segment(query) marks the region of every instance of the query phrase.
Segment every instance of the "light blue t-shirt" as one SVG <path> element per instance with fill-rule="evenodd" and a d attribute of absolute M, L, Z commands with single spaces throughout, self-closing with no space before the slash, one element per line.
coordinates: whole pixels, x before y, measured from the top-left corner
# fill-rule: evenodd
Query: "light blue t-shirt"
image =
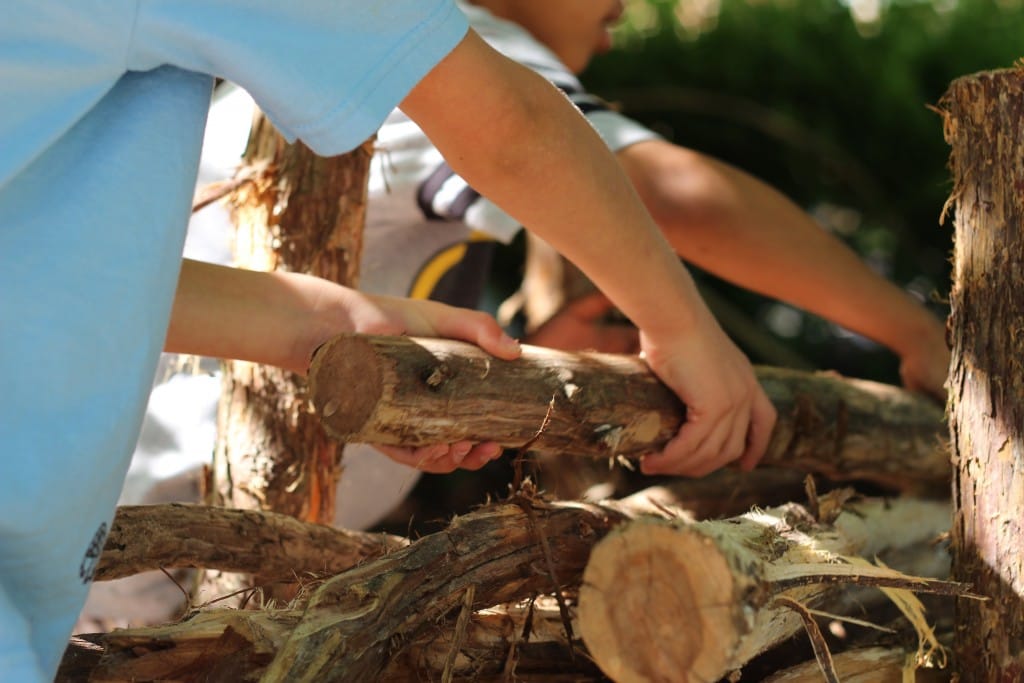
<path fill-rule="evenodd" d="M 466 20 L 449 0 L 310 0 L 300 3 L 258 0 L 6 0 L 0 32 L 0 200 L 0 373 L 6 389 L 0 393 L 0 642 L 0 673 L 5 681 L 51 681 L 84 597 L 110 523 L 165 333 L 176 282 L 213 74 L 245 86 L 288 139 L 298 137 L 322 155 L 344 152 L 364 140 L 421 77 L 465 36 Z"/>

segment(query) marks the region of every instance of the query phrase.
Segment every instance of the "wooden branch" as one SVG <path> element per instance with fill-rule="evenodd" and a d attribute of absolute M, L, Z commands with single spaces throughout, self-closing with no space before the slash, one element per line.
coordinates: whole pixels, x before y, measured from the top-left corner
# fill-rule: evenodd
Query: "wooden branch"
<path fill-rule="evenodd" d="M 553 676 L 573 674 L 578 677 L 591 676 L 605 680 L 596 665 L 586 656 L 578 654 L 573 658 L 573 649 L 582 651 L 582 641 L 576 640 L 569 645 L 557 603 L 551 596 L 541 596 L 538 600 L 480 610 L 473 615 L 464 638 L 456 650 L 454 680 L 477 681 L 506 674 L 515 674 L 503 680 L 519 680 L 531 676 Z M 412 672 L 423 680 L 433 680 L 456 642 L 451 628 L 431 629 L 408 645 L 400 656 L 393 659 L 381 676 L 382 681 L 400 681 L 409 679 Z"/>
<path fill-rule="evenodd" d="M 94 634 L 72 638 L 56 682 L 154 680 L 201 681 L 257 681 L 301 618 L 301 609 L 263 611 L 218 609 L 200 613 L 181 623 L 157 627 L 118 630 L 108 634 Z M 544 596 L 536 601 L 489 608 L 473 613 L 456 652 L 453 680 L 462 681 L 500 680 L 506 670 L 514 671 L 516 681 L 543 676 L 545 681 L 572 674 L 575 680 L 606 680 L 594 664 L 585 657 L 572 658 L 555 599 Z M 443 623 L 405 644 L 401 653 L 391 659 L 376 680 L 381 683 L 439 679 L 454 645 L 453 630 Z M 582 648 L 582 641 L 576 641 L 575 647 Z"/>
<path fill-rule="evenodd" d="M 628 505 L 606 506 L 571 503 L 550 503 L 522 496 L 517 504 L 496 504 L 455 519 L 446 530 L 423 537 L 406 548 L 341 573 L 313 594 L 306 609 L 256 612 L 212 609 L 181 623 L 155 629 L 119 631 L 97 637 L 107 649 L 102 680 L 251 680 L 266 668 L 271 653 L 283 652 L 277 673 L 268 674 L 267 681 L 375 681 L 388 664 L 400 655 L 397 644 L 419 643 L 423 649 L 438 638 L 438 621 L 458 610 L 468 585 L 476 585 L 474 610 L 517 602 L 558 589 L 577 586 L 592 546 L 616 524 L 632 515 Z M 188 678 L 174 672 L 199 672 L 213 666 L 219 652 L 225 659 L 225 678 Z M 548 539 L 555 579 L 551 578 L 540 538 Z M 437 656 L 426 654 L 414 660 L 427 667 Z M 464 648 L 481 639 L 471 633 Z"/>
<path fill-rule="evenodd" d="M 766 467 L 760 467 L 749 472 L 725 468 L 699 479 L 676 478 L 664 480 L 630 495 L 619 502 L 628 504 L 635 515 L 645 508 L 652 513 L 669 508 L 676 510 L 679 517 L 689 515 L 695 520 L 710 519 L 740 515 L 755 507 L 765 507 L 806 499 L 805 475 L 795 470 Z"/>
<path fill-rule="evenodd" d="M 913 590 L 967 591 L 961 586 L 845 564 L 840 555 L 873 556 L 885 548 L 913 544 L 949 530 L 949 505 L 915 500 L 870 500 L 845 504 L 838 515 L 829 513 L 818 523 L 800 506 L 789 505 L 721 521 L 689 524 L 644 518 L 618 528 L 595 547 L 583 578 L 579 610 L 580 629 L 589 650 L 606 674 L 620 683 L 660 680 L 716 681 L 801 628 L 800 617 L 775 602 L 781 597 L 812 604 L 827 593 L 826 582 L 896 586 Z M 835 495 L 821 499 L 821 510 L 836 509 Z"/>
<path fill-rule="evenodd" d="M 626 516 L 609 508 L 578 503 L 550 503 L 523 498 L 518 505 L 504 503 L 454 520 L 446 530 L 422 538 L 405 549 L 347 571 L 324 584 L 310 598 L 302 620 L 262 679 L 264 683 L 303 683 L 326 680 L 359 682 L 377 680 L 388 659 L 395 656 L 394 644 L 409 641 L 444 616 L 457 612 L 467 586 L 476 585 L 474 609 L 523 600 L 533 595 L 561 590 L 565 586 L 577 585 L 593 544 Z M 545 558 L 543 538 L 555 552 Z M 553 565 L 555 577 L 548 570 L 548 561 Z"/>
<path fill-rule="evenodd" d="M 686 412 L 674 394 L 637 357 L 594 353 L 572 353 L 526 346 L 520 360 L 509 362 L 492 358 L 473 345 L 448 340 L 342 335 L 320 347 L 310 368 L 311 396 L 329 434 L 340 440 L 402 445 L 421 445 L 465 439 L 477 441 L 495 440 L 507 447 L 582 454 L 606 458 L 617 455 L 636 456 L 659 449 L 677 432 Z M 892 386 L 826 374 L 762 367 L 757 374 L 780 416 L 763 463 L 817 472 L 836 479 L 865 479 L 903 490 L 926 483 L 946 485 L 950 471 L 946 446 L 948 438 L 941 409 L 924 399 Z"/>
<path fill-rule="evenodd" d="M 326 595 L 318 593 L 319 606 L 304 616 L 301 600 L 284 609 L 245 611 L 219 609 L 200 612 L 179 623 L 156 628 L 115 631 L 72 642 L 57 681 L 177 680 L 182 681 L 257 681 L 304 618 L 314 651 L 316 634 L 309 623 L 329 629 L 334 620 L 352 651 L 324 649 L 339 659 L 338 671 L 352 662 L 352 677 L 338 680 L 439 680 L 454 642 L 453 622 L 469 586 L 475 586 L 474 610 L 452 668 L 453 680 L 476 681 L 505 680 L 511 666 L 518 680 L 602 680 L 584 653 L 573 660 L 555 599 L 543 596 L 531 612 L 520 601 L 553 590 L 552 575 L 570 594 L 579 584 L 589 551 L 615 524 L 639 514 L 671 515 L 664 489 L 601 505 L 544 502 L 530 499 L 485 508 L 455 520 L 450 529 L 422 538 L 402 551 L 337 576 Z M 215 546 L 217 542 L 234 543 L 257 532 L 248 526 L 258 518 L 275 527 L 281 515 L 180 506 L 154 506 L 120 510 L 110 544 L 133 538 L 164 538 L 157 547 L 188 543 L 197 565 L 225 562 Z M 278 544 L 258 542 L 267 553 L 283 547 L 292 558 L 315 558 L 329 565 L 334 562 L 331 536 L 313 536 L 304 541 L 297 536 Z M 546 535 L 554 572 L 548 570 L 540 534 Z M 914 556 L 932 557 L 935 548 L 919 543 Z M 144 520 L 140 534 L 124 533 L 135 518 Z M 193 512 L 208 514 L 215 532 L 206 531 L 202 516 L 188 517 Z M 316 680 L 319 673 L 313 669 L 295 680 Z M 905 565 L 886 556 L 886 563 L 904 570 Z M 282 564 L 276 572 L 305 571 Z M 228 544 L 219 552 L 233 555 L 236 546 Z M 340 548 L 345 548 L 345 534 L 337 531 Z M 324 529 L 290 520 L 289 525 Z M 573 617 L 573 632 L 578 636 L 581 627 Z M 224 520 L 245 520 L 234 528 Z M 489 605 L 509 602 L 513 606 L 493 608 Z M 650 496 L 659 496 L 657 506 L 649 503 Z M 174 561 L 166 556 L 155 565 Z M 861 598 L 858 609 L 870 602 Z M 116 558 L 105 560 L 113 568 Z"/>
<path fill-rule="evenodd" d="M 833 656 L 835 667 L 843 683 L 903 683 L 905 679 L 903 675 L 904 667 L 908 654 L 904 650 L 879 647 L 847 651 Z M 812 661 L 778 672 L 767 679 L 763 683 L 820 683 L 822 676 L 817 663 Z M 936 669 L 917 669 L 913 680 L 919 683 L 948 683 L 950 679 L 950 672 Z"/>
<path fill-rule="evenodd" d="M 948 382 L 950 426 L 952 436 L 954 521 L 952 528 L 955 577 L 970 582 L 991 601 L 958 603 L 955 648 L 961 678 L 965 683 L 1024 680 L 1024 482 L 1024 333 L 1024 308 L 1020 294 L 1024 281 L 1024 129 L 1024 60 L 1013 68 L 972 74 L 955 80 L 942 99 L 946 140 L 950 143 L 954 188 L 946 208 L 955 207 L 953 285 L 950 294 L 949 336 L 953 352 Z"/>
<path fill-rule="evenodd" d="M 408 545 L 408 540 L 393 536 L 341 530 L 322 525 L 303 522 L 284 514 L 181 504 L 119 507 L 96 572 L 96 580 L 110 580 L 158 568 L 202 568 L 233 572 L 256 573 L 268 580 L 292 581 L 304 575 L 334 575 L 362 561 Z"/>

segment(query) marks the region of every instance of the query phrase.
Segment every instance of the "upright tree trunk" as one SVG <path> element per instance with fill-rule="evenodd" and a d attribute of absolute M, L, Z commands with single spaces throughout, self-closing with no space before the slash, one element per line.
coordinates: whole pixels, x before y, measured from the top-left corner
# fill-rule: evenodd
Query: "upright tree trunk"
<path fill-rule="evenodd" d="M 240 186 L 232 200 L 236 231 L 235 256 L 237 266 L 257 270 L 281 270 L 308 273 L 354 287 L 357 281 L 365 213 L 367 178 L 372 149 L 372 140 L 347 155 L 328 158 L 318 157 L 301 143 L 287 144 L 264 116 L 257 116 L 245 155 L 243 171 L 254 179 Z M 217 443 L 207 489 L 207 502 L 235 508 L 280 511 L 305 521 L 329 524 L 333 521 L 341 444 L 326 437 L 308 402 L 305 383 L 292 373 L 252 363 L 230 362 L 225 364 Z M 232 590 L 232 585 L 222 584 L 221 589 Z"/>
<path fill-rule="evenodd" d="M 955 182 L 951 202 L 955 203 L 955 252 L 950 324 L 953 355 L 950 376 L 950 422 L 954 467 L 954 522 L 953 526 L 954 576 L 990 599 L 985 602 L 962 600 L 958 603 L 956 646 L 962 681 L 1007 682 L 1024 680 L 1024 433 L 1024 171 L 1024 69 L 980 73 L 956 80 L 943 99 L 946 138 L 952 148 L 951 165 Z"/>

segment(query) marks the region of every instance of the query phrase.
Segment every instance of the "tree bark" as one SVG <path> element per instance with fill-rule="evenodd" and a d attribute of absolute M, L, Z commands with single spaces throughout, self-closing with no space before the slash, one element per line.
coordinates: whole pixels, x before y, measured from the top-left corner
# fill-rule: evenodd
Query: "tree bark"
<path fill-rule="evenodd" d="M 537 594 L 562 591 L 566 586 L 575 586 L 595 542 L 625 516 L 607 507 L 567 503 L 547 503 L 531 498 L 521 498 L 519 504 L 500 505 L 455 519 L 445 531 L 423 537 L 408 548 L 347 571 L 324 584 L 311 596 L 301 620 L 262 679 L 263 683 L 309 683 L 326 680 L 357 683 L 376 680 L 391 657 L 395 657 L 394 643 L 413 640 L 445 616 L 458 611 L 470 586 L 474 592 L 471 610 L 522 600 Z"/>
<path fill-rule="evenodd" d="M 252 181 L 240 186 L 231 200 L 237 228 L 235 254 L 237 266 L 260 270 L 281 270 L 308 273 L 353 287 L 357 281 L 366 199 L 366 181 L 372 150 L 371 141 L 349 154 L 330 158 L 317 157 L 301 143 L 287 144 L 262 114 L 255 121 L 245 158 Z M 272 510 L 289 514 L 302 520 L 329 524 L 333 518 L 339 444 L 324 437 L 322 429 L 308 412 L 305 385 L 291 373 L 249 363 L 227 363 L 212 492 L 218 503 L 235 508 Z"/>
<path fill-rule="evenodd" d="M 817 522 L 801 506 L 791 505 L 720 521 L 691 523 L 643 518 L 615 530 L 595 546 L 583 577 L 579 607 L 580 629 L 588 649 L 604 672 L 619 683 L 716 681 L 801 629 L 801 618 L 780 602 L 780 598 L 812 605 L 830 592 L 830 583 L 896 586 L 913 590 L 964 591 L 961 586 L 903 575 L 872 567 L 852 566 L 841 558 L 856 555 L 872 557 L 884 548 L 913 544 L 948 530 L 950 509 L 944 504 L 910 500 L 874 500 L 843 504 L 841 498 L 830 496 L 822 499 L 823 518 Z"/>
<path fill-rule="evenodd" d="M 267 581 L 286 581 L 298 576 L 335 575 L 362 562 L 408 546 L 409 539 L 388 534 L 361 532 L 304 522 L 280 513 L 230 509 L 209 506 L 173 503 L 169 504 L 118 507 L 95 576 L 95 581 L 107 581 L 162 568 L 202 568 L 234 573 L 260 574 Z M 659 514 L 673 508 L 696 519 L 739 514 L 753 506 L 794 498 L 804 490 L 796 472 L 765 468 L 751 474 L 726 470 L 701 480 L 680 480 L 645 489 L 621 501 L 603 501 L 607 505 L 630 515 Z"/>
<path fill-rule="evenodd" d="M 310 368 L 311 398 L 329 433 L 341 440 L 391 444 L 421 445 L 465 439 L 498 441 L 507 447 L 582 454 L 598 457 L 635 456 L 658 449 L 676 433 L 686 413 L 681 403 L 638 357 L 608 354 L 564 352 L 527 346 L 518 361 L 501 361 L 468 344 L 447 340 L 341 335 L 320 348 Z M 812 471 L 836 479 L 866 479 L 899 489 L 948 483 L 950 472 L 942 411 L 927 400 L 896 387 L 828 374 L 760 367 L 757 374 L 780 415 L 763 463 Z"/>
<path fill-rule="evenodd" d="M 246 611 L 219 609 L 201 613 L 184 622 L 163 626 L 131 629 L 72 638 L 56 679 L 57 683 L 175 680 L 181 683 L 238 683 L 258 680 L 301 618 L 301 609 Z M 425 631 L 420 637 L 404 645 L 403 650 L 385 664 L 375 683 L 405 683 L 418 680 L 442 680 L 446 674 L 454 681 L 478 682 L 487 680 L 506 681 L 511 673 L 516 681 L 559 681 L 561 676 L 574 682 L 606 680 L 594 663 L 582 655 L 574 656 L 565 633 L 560 611 L 553 598 L 543 597 L 537 601 L 490 608 L 473 613 L 459 637 L 449 622 Z M 574 647 L 581 650 L 583 644 L 576 639 Z"/>
<path fill-rule="evenodd" d="M 446 530 L 420 538 L 406 548 L 346 570 L 317 588 L 303 606 L 304 595 L 287 609 L 244 612 L 233 610 L 210 610 L 181 623 L 157 628 L 108 633 L 97 638 L 106 648 L 104 680 L 162 680 L 245 681 L 262 675 L 270 660 L 267 656 L 280 653 L 265 681 L 375 681 L 406 644 L 417 642 L 424 648 L 437 639 L 440 621 L 461 609 L 468 588 L 473 585 L 472 611 L 577 587 L 592 546 L 616 524 L 634 514 L 627 504 L 549 503 L 521 494 L 514 503 L 493 505 L 455 519 Z M 221 678 L 208 673 L 211 669 L 226 671 Z"/>
<path fill-rule="evenodd" d="M 941 103 L 945 116 L 945 136 L 950 145 L 954 190 L 949 202 L 955 205 L 954 279 L 951 297 L 952 364 L 950 374 L 950 422 L 954 469 L 954 575 L 991 599 L 986 602 L 959 601 L 955 646 L 962 681 L 1024 681 L 1024 422 L 1024 297 L 1024 95 L 1024 68 L 973 74 L 953 82 Z"/>
<path fill-rule="evenodd" d="M 673 517 L 677 512 L 663 503 L 653 507 L 640 496 L 605 504 L 549 503 L 527 496 L 516 496 L 515 502 L 490 506 L 456 519 L 447 530 L 422 538 L 402 550 L 343 572 L 319 585 L 320 567 L 337 567 L 352 560 L 351 534 L 300 522 L 279 514 L 160 506 L 162 513 L 149 516 L 144 508 L 129 508 L 118 518 L 103 561 L 107 574 L 119 574 L 118 560 L 137 568 L 132 551 L 122 547 L 145 535 L 153 536 L 156 556 L 173 563 L 185 558 L 186 566 L 218 564 L 228 569 L 247 569 L 265 551 L 276 571 L 311 572 L 305 591 L 289 604 L 257 611 L 205 610 L 177 624 L 96 635 L 71 644 L 59 681 L 110 680 L 246 681 L 258 679 L 281 651 L 290 669 L 266 680 L 379 680 L 383 681 L 438 680 L 447 670 L 453 680 L 503 680 L 514 667 L 517 679 L 553 681 L 568 675 L 584 681 L 598 676 L 583 651 L 573 658 L 568 643 L 580 644 L 574 597 L 593 546 L 615 525 L 639 515 Z M 277 539 L 295 565 L 274 558 L 274 543 L 257 543 L 241 561 L 228 559 L 255 524 L 263 529 L 260 538 Z M 908 560 L 885 559 L 895 567 L 931 571 L 934 548 L 919 543 Z M 522 600 L 556 592 L 567 599 L 565 622 L 555 598 L 544 596 L 533 610 L 523 609 Z M 154 519 L 170 521 L 173 515 L 183 521 L 177 530 L 152 529 Z M 138 535 L 127 534 L 122 526 L 140 518 L 145 520 Z M 466 610 L 470 618 L 461 634 L 456 624 Z M 818 506 L 826 515 L 833 508 L 826 497 Z M 856 604 L 861 611 L 872 602 L 863 598 Z M 175 543 L 185 543 L 185 553 L 171 549 Z M 357 536 L 357 550 L 370 540 Z M 843 610 L 837 603 L 829 603 L 830 611 Z M 213 530 L 204 529 L 203 519 L 210 520 Z M 934 521 L 917 530 L 919 537 Z M 229 545 L 217 549 L 218 538 Z M 368 557 L 380 550 L 370 546 Z"/>
<path fill-rule="evenodd" d="M 908 653 L 902 650 L 882 647 L 875 647 L 848 651 L 834 656 L 835 671 L 840 677 L 843 683 L 902 683 L 906 680 L 903 674 Z M 816 662 L 809 662 L 777 673 L 764 681 L 764 683 L 819 683 L 823 680 L 821 670 Z M 948 683 L 950 679 L 949 671 L 919 669 L 914 672 L 913 680 L 917 683 Z"/>
<path fill-rule="evenodd" d="M 265 580 L 280 582 L 294 581 L 297 576 L 334 575 L 361 562 L 409 545 L 406 539 L 387 535 L 351 531 L 299 521 L 288 515 L 262 511 L 237 510 L 187 504 L 168 504 L 141 506 L 122 506 L 118 509 L 97 568 L 95 581 L 111 580 L 158 568 L 202 568 L 237 573 L 260 574 Z"/>
<path fill-rule="evenodd" d="M 348 154 L 329 158 L 318 157 L 302 143 L 287 144 L 261 113 L 254 123 L 240 174 L 249 179 L 232 194 L 232 208 L 236 226 L 235 253 L 236 266 L 257 270 L 284 270 L 311 274 L 353 287 L 358 277 L 372 140 Z M 305 383 L 291 372 L 246 362 L 229 362 L 224 365 L 223 388 L 218 417 L 218 438 L 207 488 L 206 503 L 235 508 L 278 511 L 305 521 L 327 524 L 333 523 L 341 444 L 327 437 L 309 409 Z M 244 577 L 212 577 L 215 592 L 229 593 L 245 582 Z"/>

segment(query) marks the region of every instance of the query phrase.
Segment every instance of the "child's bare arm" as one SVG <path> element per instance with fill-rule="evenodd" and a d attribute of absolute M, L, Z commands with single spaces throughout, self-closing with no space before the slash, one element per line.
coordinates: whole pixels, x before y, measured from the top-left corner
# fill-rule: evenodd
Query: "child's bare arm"
<path fill-rule="evenodd" d="M 333 335 L 345 332 L 449 337 L 475 343 L 495 356 L 511 360 L 519 355 L 518 343 L 507 336 L 489 314 L 432 302 L 366 294 L 319 278 L 294 273 L 249 271 L 185 259 L 181 271 L 165 347 L 167 351 L 259 362 L 305 374 L 313 351 Z"/>
<path fill-rule="evenodd" d="M 640 327 L 642 344 L 651 368 L 678 393 L 688 408 L 688 421 L 662 454 L 645 460 L 645 471 L 702 475 L 734 460 L 751 467 L 763 454 L 775 417 L 774 410 L 756 381 L 748 361 L 726 337 L 703 304 L 690 277 L 642 205 L 619 164 L 580 114 L 549 84 L 529 70 L 500 56 L 470 31 L 465 40 L 413 90 L 401 106 L 439 148 L 451 166 L 483 193 L 577 264 Z"/>
<path fill-rule="evenodd" d="M 472 342 L 499 358 L 512 359 L 520 354 L 519 344 L 507 336 L 488 314 L 431 302 L 365 294 L 316 277 L 292 273 L 247 271 L 185 259 L 183 263 L 165 347 L 169 351 L 265 363 L 305 375 L 313 351 L 333 335 L 348 331 L 377 334 L 404 334 L 448 337 Z M 410 449 L 390 447 L 385 450 L 393 459 L 430 472 L 447 473 L 457 468 L 478 469 L 502 453 L 497 443 L 473 443 L 465 441 Z"/>
<path fill-rule="evenodd" d="M 944 383 L 950 361 L 942 323 L 922 305 L 885 278 L 872 271 L 852 250 L 819 226 L 805 212 L 776 190 L 738 169 L 665 141 L 644 141 L 616 153 L 643 200 L 677 252 L 691 262 L 734 283 L 801 307 L 887 346 L 901 357 L 904 384 L 944 401 Z"/>

